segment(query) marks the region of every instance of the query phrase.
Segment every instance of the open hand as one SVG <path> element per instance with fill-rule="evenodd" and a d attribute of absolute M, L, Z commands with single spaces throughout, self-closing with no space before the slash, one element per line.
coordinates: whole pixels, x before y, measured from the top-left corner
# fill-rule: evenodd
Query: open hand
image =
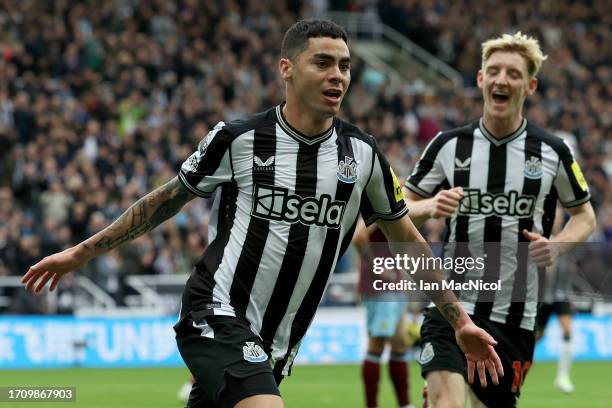
<path fill-rule="evenodd" d="M 491 335 L 471 322 L 456 330 L 455 334 L 457 343 L 466 356 L 467 362 L 468 381 L 471 385 L 474 381 L 474 370 L 477 370 L 481 386 L 486 388 L 487 384 L 485 369 L 488 371 L 495 385 L 499 384 L 499 376 L 504 377 L 503 365 L 494 348 L 497 343 Z"/>
<path fill-rule="evenodd" d="M 26 289 L 33 293 L 39 294 L 48 282 L 51 280 L 51 284 L 49 290 L 54 291 L 63 275 L 80 267 L 88 261 L 76 255 L 76 246 L 63 251 L 46 257 L 34 265 L 30 267 L 26 274 L 22 278 L 21 282 L 26 285 Z"/>

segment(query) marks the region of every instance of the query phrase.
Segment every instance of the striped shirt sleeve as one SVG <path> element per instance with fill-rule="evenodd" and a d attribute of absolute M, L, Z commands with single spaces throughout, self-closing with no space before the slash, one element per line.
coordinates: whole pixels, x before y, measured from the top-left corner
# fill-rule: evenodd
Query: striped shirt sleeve
<path fill-rule="evenodd" d="M 579 165 L 576 160 L 570 147 L 564 142 L 564 148 L 558 152 L 560 161 L 554 181 L 554 185 L 557 191 L 559 199 L 564 207 L 572 207 L 577 206 L 586 202 L 590 199 L 590 194 L 588 185 Z"/>
<path fill-rule="evenodd" d="M 231 181 L 233 175 L 231 163 L 231 154 L 230 147 L 233 137 L 227 130 L 223 122 L 219 122 L 200 142 L 197 149 L 182 163 L 179 173 L 179 179 L 191 193 L 203 197 L 210 197 L 218 185 L 226 182 Z"/>
<path fill-rule="evenodd" d="M 422 197 L 428 198 L 433 196 L 441 183 L 446 179 L 442 166 L 438 158 L 439 153 L 443 146 L 446 140 L 441 137 L 441 133 L 438 133 L 434 139 L 432 139 L 424 151 L 419 161 L 405 184 L 406 187 Z"/>
<path fill-rule="evenodd" d="M 400 185 L 395 174 L 384 156 L 375 148 L 373 162 L 373 166 L 371 176 L 366 186 L 361 205 L 361 212 L 367 226 L 378 219 L 391 220 L 400 218 L 408 212 L 403 196 Z"/>

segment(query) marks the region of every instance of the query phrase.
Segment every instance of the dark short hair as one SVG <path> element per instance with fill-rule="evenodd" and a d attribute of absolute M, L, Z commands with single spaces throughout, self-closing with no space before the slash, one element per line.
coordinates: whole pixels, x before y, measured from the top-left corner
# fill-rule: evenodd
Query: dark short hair
<path fill-rule="evenodd" d="M 283 39 L 281 49 L 281 57 L 290 59 L 294 58 L 307 48 L 308 38 L 317 38 L 326 37 L 335 39 L 340 38 L 348 45 L 348 37 L 346 31 L 339 25 L 329 20 L 313 19 L 301 20 L 292 25 L 286 32 Z"/>

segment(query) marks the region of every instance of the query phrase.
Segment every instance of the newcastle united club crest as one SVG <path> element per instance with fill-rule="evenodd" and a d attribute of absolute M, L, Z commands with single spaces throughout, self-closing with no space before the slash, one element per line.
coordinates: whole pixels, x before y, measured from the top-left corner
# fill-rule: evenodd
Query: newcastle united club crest
<path fill-rule="evenodd" d="M 342 160 L 338 163 L 337 178 L 341 181 L 345 183 L 355 183 L 357 179 L 357 164 L 353 158 L 345 156 L 344 160 Z"/>

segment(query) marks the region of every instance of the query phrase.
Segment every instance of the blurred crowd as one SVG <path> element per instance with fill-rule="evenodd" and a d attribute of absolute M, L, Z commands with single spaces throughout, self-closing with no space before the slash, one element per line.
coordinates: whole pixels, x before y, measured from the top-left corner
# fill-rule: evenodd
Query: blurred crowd
<path fill-rule="evenodd" d="M 276 70 L 283 32 L 298 18 L 314 16 L 329 7 L 326 1 L 260 1 L 137 0 L 47 1 L 0 1 L 0 275 L 21 275 L 41 257 L 73 245 L 106 226 L 137 199 L 175 176 L 180 165 L 210 128 L 220 120 L 230 121 L 281 103 L 283 87 Z M 593 192 L 593 202 L 599 214 L 599 228 L 596 239 L 612 242 L 612 201 L 608 186 L 612 168 L 612 146 L 609 139 L 612 118 L 609 1 L 568 2 L 541 1 L 535 5 L 516 2 L 475 1 L 396 0 L 330 3 L 337 9 L 357 11 L 375 6 L 380 18 L 458 69 L 465 79 L 465 90 L 443 82 L 435 91 L 417 92 L 410 86 L 390 87 L 384 76 L 355 57 L 352 72 L 353 81 L 342 115 L 375 135 L 397 173 L 407 176 L 426 143 L 439 131 L 480 117 L 481 101 L 473 86 L 480 59 L 480 43 L 490 36 L 518 28 L 540 38 L 549 58 L 540 77 L 539 93 L 528 101 L 526 116 L 573 143 Z M 120 305 L 123 301 L 126 275 L 187 273 L 207 245 L 208 201 L 192 200 L 178 216 L 139 239 L 91 262 L 82 272 L 109 293 Z M 439 240 L 443 231 L 433 224 L 426 233 L 431 240 Z"/>

